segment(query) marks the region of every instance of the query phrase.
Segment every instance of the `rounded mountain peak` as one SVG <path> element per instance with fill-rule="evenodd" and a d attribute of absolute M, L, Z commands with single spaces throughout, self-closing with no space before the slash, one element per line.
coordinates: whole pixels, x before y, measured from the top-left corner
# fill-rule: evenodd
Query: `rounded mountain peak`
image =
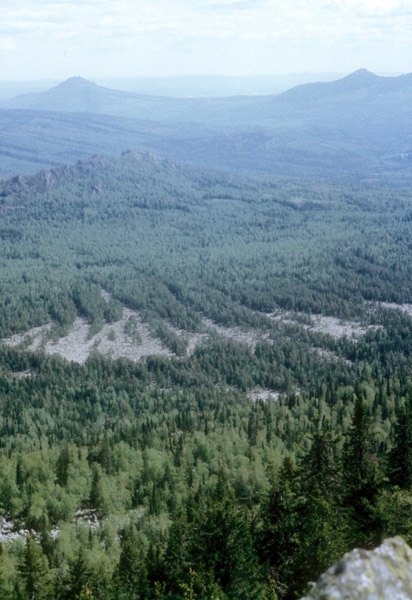
<path fill-rule="evenodd" d="M 72 89 L 85 88 L 89 87 L 92 88 L 98 87 L 97 84 L 91 81 L 80 76 L 74 76 L 67 79 L 56 87 L 74 88 Z"/>
<path fill-rule="evenodd" d="M 365 68 L 359 68 L 359 69 L 348 75 L 343 79 L 350 80 L 350 79 L 354 80 L 363 80 L 368 81 L 376 79 L 380 78 L 379 77 L 367 69 Z"/>

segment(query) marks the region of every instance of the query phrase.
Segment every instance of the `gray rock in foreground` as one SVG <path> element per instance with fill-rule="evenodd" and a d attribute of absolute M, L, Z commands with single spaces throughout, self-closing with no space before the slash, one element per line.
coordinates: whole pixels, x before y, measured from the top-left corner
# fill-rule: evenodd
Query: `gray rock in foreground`
<path fill-rule="evenodd" d="M 395 537 L 385 540 L 379 547 L 372 551 L 356 549 L 347 554 L 322 575 L 312 590 L 301 600 L 412 600 L 412 550 L 401 537 Z"/>

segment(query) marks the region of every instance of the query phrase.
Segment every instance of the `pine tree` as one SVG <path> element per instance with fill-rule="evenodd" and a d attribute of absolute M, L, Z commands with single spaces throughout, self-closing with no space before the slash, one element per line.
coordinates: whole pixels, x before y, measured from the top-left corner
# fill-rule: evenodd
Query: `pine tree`
<path fill-rule="evenodd" d="M 412 486 L 412 414 L 410 406 L 412 403 L 412 397 L 408 399 L 406 407 L 402 408 L 398 416 L 395 426 L 395 436 L 394 445 L 389 456 L 389 467 L 388 471 L 389 479 L 392 484 L 404 489 L 410 489 Z"/>
<path fill-rule="evenodd" d="M 62 487 L 66 486 L 68 479 L 69 468 L 70 460 L 69 448 L 67 443 L 65 443 L 62 448 L 58 457 L 56 464 L 56 483 Z"/>
<path fill-rule="evenodd" d="M 183 580 L 185 573 L 189 570 L 191 558 L 190 555 L 191 521 L 189 517 L 195 511 L 188 505 L 193 503 L 193 499 L 190 493 L 185 507 L 179 507 L 173 516 L 172 524 L 169 530 L 168 540 L 164 560 L 164 574 L 170 586 L 178 592 L 178 583 Z"/>
<path fill-rule="evenodd" d="M 340 505 L 341 499 L 341 476 L 339 471 L 337 449 L 337 441 L 333 434 L 329 423 L 318 424 L 312 438 L 312 445 L 301 461 L 299 468 L 302 492 L 304 499 L 301 505 L 302 524 L 298 532 L 299 546 L 294 558 L 298 568 L 294 578 L 295 582 L 304 588 L 306 582 L 317 577 L 336 559 L 346 550 L 344 536 L 344 521 L 341 515 Z"/>
<path fill-rule="evenodd" d="M 80 596 L 80 594 L 84 592 L 89 584 L 91 579 L 91 573 L 86 558 L 87 551 L 81 543 L 75 559 L 69 562 L 69 570 L 67 582 L 67 599 L 76 598 Z"/>
<path fill-rule="evenodd" d="M 191 565 L 196 574 L 196 592 L 201 597 L 213 597 L 214 593 L 224 593 L 229 598 L 259 598 L 261 590 L 259 580 L 260 572 L 250 530 L 250 525 L 246 514 L 236 503 L 233 491 L 228 485 L 223 473 L 220 473 L 216 488 L 204 493 L 198 498 L 198 502 L 191 525 L 191 534 L 189 539 L 188 550 Z M 185 584 L 194 584 L 186 580 Z M 185 577 L 190 577 L 188 571 Z"/>
<path fill-rule="evenodd" d="M 107 504 L 106 499 L 103 488 L 102 481 L 102 477 L 100 465 L 93 463 L 92 468 L 92 478 L 90 491 L 89 498 L 89 503 L 90 507 L 99 511 L 99 513 L 103 515 L 107 513 Z"/>
<path fill-rule="evenodd" d="M 309 450 L 305 454 L 299 464 L 299 471 L 301 478 L 303 487 L 309 494 L 314 487 L 321 492 L 324 496 L 336 497 L 340 490 L 341 486 L 341 479 L 339 465 L 337 446 L 337 439 L 334 435 L 329 421 L 316 423 L 316 428 L 311 438 L 311 445 Z"/>
<path fill-rule="evenodd" d="M 290 457 L 286 456 L 266 499 L 262 504 L 261 517 L 261 526 L 257 536 L 257 547 L 261 562 L 265 564 L 268 572 L 276 583 L 276 589 L 285 591 L 291 587 L 294 581 L 295 573 L 294 561 L 298 554 L 299 548 L 299 533 L 302 527 L 302 500 L 299 474 Z"/>
<path fill-rule="evenodd" d="M 146 554 L 143 542 L 137 532 L 135 527 L 132 526 L 124 532 L 121 542 L 121 552 L 118 566 L 116 571 L 115 578 L 121 596 L 130 600 L 145 600 L 148 596 L 148 587 L 146 563 Z"/>
<path fill-rule="evenodd" d="M 22 559 L 18 566 L 18 571 L 23 581 L 23 586 L 27 600 L 39 600 L 47 596 L 47 576 L 48 572 L 46 560 L 42 553 L 41 547 L 36 542 L 33 536 L 30 533 L 27 537 L 26 543 Z"/>
<path fill-rule="evenodd" d="M 107 429 L 104 430 L 104 435 L 98 455 L 98 460 L 102 468 L 107 475 L 113 474 L 112 453 L 112 449 L 110 440 L 108 434 Z"/>
<path fill-rule="evenodd" d="M 363 395 L 359 393 L 356 397 L 351 427 L 348 434 L 343 451 L 343 480 L 344 488 L 343 492 L 344 502 L 349 519 L 348 528 L 351 545 L 373 546 L 380 542 L 380 525 L 376 519 L 376 512 L 374 506 L 379 488 L 379 475 L 377 461 L 377 457 L 371 453 L 370 421 Z"/>
<path fill-rule="evenodd" d="M 370 425 L 370 421 L 365 402 L 361 393 L 355 397 L 354 412 L 351 427 L 348 434 L 344 449 L 343 459 L 344 473 L 346 481 L 346 487 L 351 491 L 358 489 L 361 484 L 365 481 L 368 471 L 368 453 L 370 446 L 370 434 L 369 429 Z"/>

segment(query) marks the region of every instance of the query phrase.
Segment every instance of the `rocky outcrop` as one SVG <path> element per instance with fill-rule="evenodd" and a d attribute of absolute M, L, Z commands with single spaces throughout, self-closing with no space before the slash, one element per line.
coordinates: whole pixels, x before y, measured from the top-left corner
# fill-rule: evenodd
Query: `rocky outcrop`
<path fill-rule="evenodd" d="M 356 549 L 347 554 L 322 575 L 314 587 L 302 600 L 412 600 L 412 550 L 401 537 L 394 537 L 384 541 L 382 545 L 372 551 Z"/>

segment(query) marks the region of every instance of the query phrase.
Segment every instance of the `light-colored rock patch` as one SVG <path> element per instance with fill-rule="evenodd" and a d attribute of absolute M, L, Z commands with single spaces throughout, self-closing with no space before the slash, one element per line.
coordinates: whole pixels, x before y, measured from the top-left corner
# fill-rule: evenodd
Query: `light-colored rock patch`
<path fill-rule="evenodd" d="M 0 543 L 8 543 L 13 541 L 17 539 L 26 537 L 29 531 L 22 529 L 16 530 L 13 522 L 8 520 L 4 517 L 0 517 Z"/>
<path fill-rule="evenodd" d="M 86 320 L 81 318 L 76 318 L 70 331 L 66 336 L 60 338 L 56 341 L 47 341 L 44 349 L 47 354 L 51 355 L 55 354 L 59 355 L 67 360 L 77 362 L 82 364 L 87 360 L 93 345 L 93 340 L 87 340 L 89 330 L 89 326 Z"/>
<path fill-rule="evenodd" d="M 341 319 L 332 316 L 320 315 L 301 315 L 310 319 L 311 324 L 299 321 L 299 314 L 294 316 L 293 312 L 285 312 L 283 313 L 271 313 L 266 315 L 273 320 L 279 321 L 300 326 L 305 329 L 329 335 L 336 339 L 347 337 L 353 340 L 357 340 L 368 332 L 369 330 L 378 328 L 378 326 L 362 326 L 360 322 Z"/>
<path fill-rule="evenodd" d="M 125 308 L 123 312 L 123 318 L 115 323 L 105 324 L 99 333 L 88 339 L 90 327 L 84 319 L 77 318 L 70 333 L 56 342 L 47 342 L 45 349 L 47 354 L 58 354 L 68 360 L 81 363 L 85 362 L 92 351 L 96 351 L 105 356 L 110 356 L 115 359 L 122 357 L 128 358 L 137 363 L 142 357 L 150 355 L 159 355 L 172 356 L 171 352 L 163 347 L 160 341 L 149 333 L 148 327 L 143 323 L 137 313 Z M 141 343 L 137 345 L 129 335 L 125 334 L 124 329 L 127 320 L 132 316 L 136 319 L 141 339 Z"/>
<path fill-rule="evenodd" d="M 4 340 L 3 340 L 8 346 L 13 347 L 17 347 L 23 345 L 27 346 L 27 348 L 34 351 L 39 349 L 45 339 L 50 331 L 53 324 L 49 323 L 39 327 L 32 328 L 28 332 L 16 334 Z"/>
<path fill-rule="evenodd" d="M 302 600 L 412 600 L 412 551 L 402 538 L 396 537 L 384 541 L 382 545 L 373 551 L 369 551 L 358 549 L 344 555 L 342 559 L 336 563 L 322 575 L 314 587 Z"/>
<path fill-rule="evenodd" d="M 276 391 L 270 389 L 264 388 L 255 388 L 248 393 L 248 397 L 255 402 L 259 400 L 265 401 L 272 400 L 276 401 L 279 399 L 280 393 Z"/>
<path fill-rule="evenodd" d="M 313 324 L 309 329 L 313 329 L 321 333 L 327 334 L 336 339 L 346 337 L 354 339 L 358 339 L 367 333 L 370 328 L 361 326 L 360 322 L 343 320 L 329 316 L 317 315 L 311 317 Z"/>
<path fill-rule="evenodd" d="M 239 342 L 246 343 L 253 351 L 255 348 L 257 343 L 263 340 L 267 340 L 269 336 L 257 330 L 242 330 L 241 328 L 235 327 L 231 328 L 222 326 L 217 324 L 210 319 L 204 318 L 203 321 L 205 326 L 209 329 L 228 339 L 233 339 Z"/>
<path fill-rule="evenodd" d="M 171 352 L 162 345 L 161 341 L 151 335 L 148 328 L 142 321 L 137 313 L 124 307 L 122 319 L 115 323 L 105 324 L 101 330 L 96 335 L 89 337 L 90 327 L 85 319 L 78 317 L 74 322 L 68 334 L 55 341 L 49 339 L 51 324 L 40 327 L 34 328 L 23 334 L 18 334 L 4 340 L 5 344 L 15 347 L 23 345 L 29 350 L 35 351 L 41 348 L 49 355 L 59 355 L 67 360 L 83 364 L 92 352 L 96 351 L 106 356 L 110 356 L 114 358 L 126 357 L 135 362 L 139 361 L 142 357 L 150 355 L 157 355 L 172 356 Z M 130 317 L 135 317 L 142 343 L 137 344 L 124 331 L 125 324 Z"/>
<path fill-rule="evenodd" d="M 345 359 L 341 357 L 332 351 L 317 347 L 313 347 L 314 351 L 320 356 L 325 359 L 332 362 L 342 362 L 342 361 L 349 366 L 353 365 L 353 362 L 347 359 Z"/>
<path fill-rule="evenodd" d="M 406 304 L 386 303 L 384 302 L 379 305 L 385 308 L 396 310 L 400 310 L 410 316 L 412 316 L 412 304 L 404 303 Z"/>
<path fill-rule="evenodd" d="M 110 356 L 115 359 L 124 357 L 136 362 L 149 355 L 175 356 L 151 331 L 149 325 L 144 322 L 136 311 L 123 307 L 123 317 L 115 323 L 106 323 L 96 335 L 90 336 L 90 327 L 86 320 L 80 317 L 76 318 L 68 334 L 58 339 L 51 339 L 52 323 L 31 329 L 25 333 L 14 335 L 2 341 L 12 347 L 20 346 L 28 350 L 35 351 L 40 349 L 50 355 L 59 355 L 67 360 L 83 364 L 93 351 L 106 356 Z M 337 339 L 347 337 L 355 341 L 375 326 L 366 327 L 355 321 L 344 320 L 328 316 L 299 314 L 286 311 L 264 315 L 272 320 L 329 335 Z M 246 330 L 239 327 L 224 327 L 207 318 L 203 318 L 205 333 L 194 333 L 175 328 L 170 323 L 166 324 L 175 334 L 187 340 L 188 344 L 186 356 L 191 356 L 199 345 L 203 343 L 211 334 L 215 333 L 227 339 L 232 339 L 238 342 L 247 344 L 253 352 L 258 342 L 264 341 L 268 344 L 274 344 L 268 333 L 254 328 Z M 328 360 L 339 360 L 339 358 L 328 351 L 316 348 L 316 352 Z M 382 305 L 384 306 L 412 312 L 412 305 Z M 109 302 L 112 296 L 102 289 L 102 295 L 105 301 Z M 129 321 L 133 319 L 135 331 L 133 336 Z"/>

